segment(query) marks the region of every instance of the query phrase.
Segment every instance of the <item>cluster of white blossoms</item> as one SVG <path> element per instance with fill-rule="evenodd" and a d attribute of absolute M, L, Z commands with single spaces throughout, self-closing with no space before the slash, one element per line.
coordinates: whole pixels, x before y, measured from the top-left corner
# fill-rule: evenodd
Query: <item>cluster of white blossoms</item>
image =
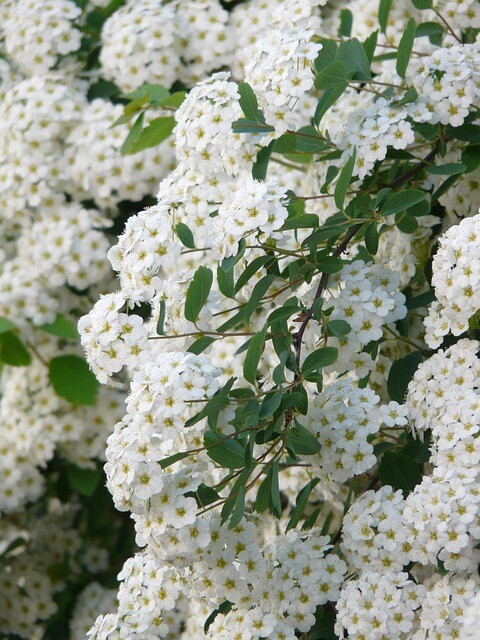
<path fill-rule="evenodd" d="M 2 366 L 0 410 L 0 509 L 8 525 L 0 524 L 0 633 L 38 640 L 66 593 L 71 639 L 112 640 L 292 640 L 318 632 L 358 640 L 467 639 L 480 587 L 480 440 L 479 343 L 466 338 L 433 355 L 423 346 L 438 347 L 446 334 L 464 334 L 478 307 L 478 216 L 453 224 L 479 210 L 475 143 L 464 156 L 464 140 L 473 135 L 480 94 L 479 10 L 473 0 L 433 0 L 434 11 L 421 12 L 405 1 L 247 0 L 230 5 L 221 0 L 45 0 L 0 0 L 0 273 L 0 356 L 10 357 L 2 331 L 22 339 L 33 360 L 26 367 Z M 92 405 L 74 405 L 56 393 L 49 362 L 63 354 L 79 355 L 76 339 L 48 335 L 57 322 L 70 324 L 82 316 L 77 326 L 87 362 L 103 387 Z M 91 478 L 105 459 L 106 485 L 140 549 L 119 572 L 119 590 L 106 588 L 126 556 L 113 560 L 109 531 L 96 545 L 97 489 L 75 487 L 72 476 Z M 157 107 L 139 99 L 146 127 L 158 116 L 177 123 L 171 140 L 133 154 L 124 143 L 132 127 L 125 95 L 147 84 L 160 84 L 177 93 L 171 103 Z M 462 161 L 469 165 L 452 190 L 432 198 L 432 215 L 417 214 L 409 234 L 373 200 L 381 186 L 408 200 L 411 188 L 433 193 Z M 394 72 L 393 51 L 412 16 L 418 29 L 405 79 Z M 408 303 L 426 291 L 430 253 L 442 221 L 447 229 L 432 263 L 435 301 L 428 310 Z M 340 81 L 321 93 L 314 89 L 318 53 L 340 66 Z M 422 361 L 408 387 L 401 361 L 386 385 L 389 366 L 414 351 Z M 401 464 L 407 457 L 411 474 L 385 467 L 384 450 Z M 340 88 L 346 89 L 327 114 L 314 111 Z M 366 238 L 367 221 L 378 229 L 378 252 Z M 349 30 L 367 58 L 349 55 Z M 51 505 L 50 497 L 62 484 L 65 506 Z M 357 80 L 373 55 L 371 82 Z M 342 169 L 354 153 L 353 183 Z M 462 127 L 455 142 L 443 125 Z M 28 535 L 22 527 L 32 516 L 39 519 Z M 377 49 L 370 37 L 381 19 Z M 409 46 L 406 35 L 397 70 Z M 15 533 L 25 541 L 15 549 Z"/>
<path fill-rule="evenodd" d="M 82 34 L 76 27 L 76 23 L 82 12 L 75 2 L 71 0 L 47 0 L 41 3 L 34 0 L 7 0 L 6 6 L 7 11 L 1 27 L 5 34 L 5 50 L 11 61 L 27 76 L 35 76 L 44 74 L 55 67 L 64 56 L 76 51 L 80 48 Z"/>
<path fill-rule="evenodd" d="M 304 28 L 288 29 L 284 28 L 271 31 L 249 49 L 249 59 L 245 66 L 245 79 L 258 94 L 259 105 L 263 112 L 267 123 L 275 128 L 275 134 L 280 135 L 290 129 L 296 129 L 303 124 L 296 107 L 302 97 L 313 87 L 314 81 L 311 66 L 323 46 L 312 41 L 313 31 Z"/>
<path fill-rule="evenodd" d="M 100 229 L 110 222 L 103 219 L 97 210 L 87 210 L 78 203 L 66 203 L 59 197 L 43 209 L 41 213 L 30 226 L 15 240 L 5 245 L 8 250 L 0 261 L 0 316 L 14 318 L 17 325 L 25 328 L 29 326 L 29 321 L 38 326 L 47 323 L 54 323 L 57 314 L 70 312 L 73 295 L 65 296 L 61 287 L 73 287 L 80 291 L 106 280 L 111 273 L 106 255 L 110 245 L 107 239 Z"/>
<path fill-rule="evenodd" d="M 70 176 L 69 189 L 77 199 L 94 198 L 98 205 L 110 210 L 121 200 L 138 201 L 155 190 L 159 178 L 175 166 L 174 152 L 168 142 L 159 147 L 148 149 L 133 155 L 122 156 L 120 150 L 128 132 L 128 125 L 110 127 L 123 113 L 122 107 L 101 99 L 95 99 L 83 108 L 81 123 L 73 128 L 66 140 L 64 159 L 67 163 Z"/>
<path fill-rule="evenodd" d="M 407 119 L 410 110 L 405 106 L 392 105 L 388 99 L 382 97 L 377 99 L 368 101 L 364 107 L 353 110 L 346 121 L 340 120 L 331 132 L 333 141 L 344 153 L 344 157 L 348 158 L 355 148 L 356 152 L 354 173 L 361 179 L 370 173 L 376 162 L 385 158 L 389 147 L 397 150 L 406 149 L 414 140 L 414 132 L 411 124 Z"/>
<path fill-rule="evenodd" d="M 478 249 L 480 237 L 480 214 L 463 220 L 457 225 L 450 227 L 441 237 L 439 241 L 439 247 L 433 259 L 432 270 L 432 283 L 435 290 L 436 300 L 430 308 L 429 314 L 425 321 L 425 325 L 427 330 L 425 339 L 430 348 L 436 348 L 442 343 L 444 336 L 450 333 L 456 336 L 460 335 L 468 329 L 470 318 L 475 315 L 480 307 L 480 262 Z"/>
<path fill-rule="evenodd" d="M 417 585 L 406 572 L 385 570 L 378 572 L 367 570 L 358 578 L 347 583 L 343 589 L 337 604 L 338 612 L 335 627 L 336 634 L 341 638 L 345 638 L 344 631 L 349 632 L 347 637 L 356 640 L 382 640 L 386 638 L 397 638 L 402 639 L 411 638 L 416 626 L 415 613 L 419 609 L 424 589 L 423 585 Z"/>
<path fill-rule="evenodd" d="M 95 405 L 73 407 L 65 400 L 54 393 L 49 377 L 48 370 L 42 362 L 35 360 L 25 368 L 5 367 L 2 378 L 2 400 L 0 404 L 0 415 L 2 426 L 0 433 L 0 512 L 15 512 L 25 503 L 41 496 L 45 485 L 41 471 L 54 456 L 56 450 L 60 450 L 65 458 L 80 467 L 91 468 L 96 457 L 104 458 L 104 441 L 112 429 L 111 418 L 115 414 L 119 420 L 122 414 L 122 393 L 106 388 L 102 389 Z M 50 338 L 36 339 L 32 336 L 38 350 L 45 359 L 57 356 L 62 352 L 57 340 Z"/>
<path fill-rule="evenodd" d="M 106 22 L 102 31 L 102 47 L 100 59 L 105 77 L 112 80 L 125 92 L 134 90 L 147 82 L 161 84 L 169 88 L 178 79 L 189 84 L 195 83 L 209 72 L 229 64 L 233 49 L 231 30 L 228 24 L 229 15 L 222 7 L 218 0 L 176 0 L 170 3 L 163 3 L 156 0 L 130 0 L 113 14 Z"/>
<path fill-rule="evenodd" d="M 86 101 L 84 95 L 63 76 L 59 74 L 52 74 L 23 79 L 11 86 L 0 103 L 0 194 L 1 216 L 17 224 L 29 222 L 36 207 L 47 206 L 50 199 L 65 189 L 69 179 L 64 156 L 64 141 L 73 127 L 81 120 Z"/>
<path fill-rule="evenodd" d="M 412 82 L 419 95 L 419 103 L 426 107 L 430 113 L 429 122 L 433 124 L 438 123 L 455 127 L 461 126 L 480 96 L 480 42 L 472 44 L 456 44 L 450 47 L 440 48 L 435 51 L 429 56 L 421 58 L 412 78 Z"/>
<path fill-rule="evenodd" d="M 87 354 L 89 364 L 99 380 L 104 383 L 110 382 L 112 374 L 119 372 L 125 366 L 134 366 L 141 362 L 142 354 L 147 347 L 147 333 L 144 327 L 142 318 L 135 314 L 121 313 L 120 309 L 125 306 L 125 301 L 121 294 L 117 293 L 103 295 L 90 314 L 82 317 L 78 324 L 78 329 L 81 335 L 81 343 Z"/>
<path fill-rule="evenodd" d="M 346 380 L 330 385 L 321 393 L 312 398 L 312 407 L 307 416 L 306 425 L 316 436 L 321 446 L 320 452 L 310 460 L 316 477 L 320 477 L 325 485 L 335 493 L 340 490 L 335 484 L 339 485 L 355 475 L 359 475 L 371 469 L 376 463 L 373 446 L 369 441 L 372 435 L 378 432 L 380 425 L 380 418 L 377 405 L 379 400 L 378 396 L 370 389 L 359 389 L 353 381 L 347 378 Z"/>
<path fill-rule="evenodd" d="M 259 40 L 263 40 L 265 36 L 265 25 L 274 28 L 286 26 L 297 28 L 308 27 L 320 32 L 321 19 L 319 10 L 321 6 L 326 4 L 328 0 L 252 0 L 251 2 L 236 5 L 231 14 L 231 22 L 233 30 L 233 37 L 236 43 L 232 65 L 232 71 L 236 77 L 243 77 L 245 73 L 245 68 L 250 59 L 251 46 Z"/>
<path fill-rule="evenodd" d="M 232 123 L 242 117 L 243 113 L 238 103 L 239 97 L 238 86 L 235 82 L 229 81 L 230 73 L 220 72 L 198 83 L 189 94 L 176 113 L 175 143 L 178 159 L 190 169 L 205 174 L 217 171 L 235 176 L 249 167 L 256 154 L 254 145 L 245 144 L 244 136 L 232 132 Z"/>
<path fill-rule="evenodd" d="M 88 632 L 92 626 L 92 622 L 101 614 L 106 614 L 116 605 L 117 595 L 116 589 L 108 589 L 95 582 L 91 582 L 80 594 L 75 605 L 70 626 L 71 636 L 71 640 L 84 640 Z"/>
<path fill-rule="evenodd" d="M 341 338 L 333 336 L 329 337 L 329 345 L 339 347 L 339 356 L 335 366 L 336 371 L 354 370 L 358 378 L 363 378 L 374 368 L 374 362 L 370 354 L 362 350 L 368 343 L 382 337 L 384 325 L 389 325 L 406 316 L 405 297 L 399 290 L 399 274 L 372 263 L 367 264 L 361 260 L 355 260 L 331 277 L 331 285 L 337 285 L 338 289 L 332 286 L 328 304 L 333 307 L 330 320 L 345 320 L 351 329 Z"/>
<path fill-rule="evenodd" d="M 57 500 L 52 500 L 48 504 L 45 512 L 35 514 L 27 529 L 14 524 L 7 525 L 2 531 L 2 545 L 0 549 L 2 556 L 2 571 L 0 575 L 0 624 L 3 633 L 32 639 L 41 637 L 47 620 L 58 611 L 58 597 L 66 588 L 68 577 L 80 576 L 85 568 L 85 559 L 96 554 L 103 557 L 107 551 L 93 546 L 86 552 L 82 548 L 81 532 L 73 526 L 74 518 L 78 516 L 78 505 L 63 505 Z M 77 622 L 72 620 L 72 634 L 76 633 Z M 79 640 L 85 638 L 85 632 L 81 637 L 78 633 L 72 637 Z M 100 606 L 108 604 L 106 593 Z M 8 553 L 8 546 L 15 541 L 12 552 Z M 114 595 L 110 600 L 110 605 L 114 600 Z"/>
<path fill-rule="evenodd" d="M 245 184 L 223 202 L 218 211 L 218 216 L 215 220 L 214 226 L 213 255 L 218 260 L 238 254 L 239 239 L 251 237 L 255 234 L 260 235 L 260 242 L 273 238 L 280 238 L 282 234 L 276 233 L 282 226 L 288 215 L 286 207 L 286 190 L 279 187 L 274 180 L 260 182 L 253 180 L 249 180 Z"/>
<path fill-rule="evenodd" d="M 411 547 L 406 538 L 406 528 L 403 522 L 402 516 L 404 505 L 403 493 L 399 490 L 395 492 L 388 484 L 377 491 L 370 490 L 363 493 L 347 512 L 343 521 L 342 550 L 350 566 L 360 571 L 376 571 L 380 573 L 387 571 L 401 571 L 410 561 L 408 553 Z"/>

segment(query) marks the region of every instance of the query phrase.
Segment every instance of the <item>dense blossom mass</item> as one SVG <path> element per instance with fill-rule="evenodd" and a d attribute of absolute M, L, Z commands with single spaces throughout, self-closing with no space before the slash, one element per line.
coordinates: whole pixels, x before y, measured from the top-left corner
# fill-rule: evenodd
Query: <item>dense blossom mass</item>
<path fill-rule="evenodd" d="M 0 0 L 0 477 L 0 637 L 33 640 L 201 640 L 283 640 L 332 638 L 358 640 L 479 640 L 480 544 L 480 4 L 475 0 L 77 0 Z"/>

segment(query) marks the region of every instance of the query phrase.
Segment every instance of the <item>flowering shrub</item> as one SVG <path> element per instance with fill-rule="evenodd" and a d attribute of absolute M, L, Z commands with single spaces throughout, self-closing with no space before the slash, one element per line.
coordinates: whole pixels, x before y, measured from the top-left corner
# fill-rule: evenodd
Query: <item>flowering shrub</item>
<path fill-rule="evenodd" d="M 223 638 L 227 640 L 476 638 L 480 587 L 480 446 L 479 340 L 480 222 L 480 7 L 475 0 L 284 1 L 154 0 L 0 0 L 0 223 L 4 240 L 0 254 L 0 357 L 2 364 L 0 411 L 0 638 L 122 640 Z"/>

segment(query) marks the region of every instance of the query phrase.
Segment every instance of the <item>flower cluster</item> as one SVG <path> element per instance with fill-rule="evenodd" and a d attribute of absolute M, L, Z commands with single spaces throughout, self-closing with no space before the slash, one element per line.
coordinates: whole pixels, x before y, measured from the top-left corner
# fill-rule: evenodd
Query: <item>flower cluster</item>
<path fill-rule="evenodd" d="M 243 115 L 238 103 L 239 96 L 237 84 L 229 80 L 229 73 L 220 71 L 195 86 L 176 113 L 175 144 L 179 160 L 192 170 L 198 171 L 204 174 L 217 171 L 224 172 L 228 175 L 236 175 L 249 166 L 256 154 L 254 145 L 245 145 L 241 135 L 232 133 L 232 123 Z"/>
<path fill-rule="evenodd" d="M 267 123 L 274 127 L 277 135 L 284 133 L 289 129 L 295 129 L 303 123 L 296 107 L 302 97 L 313 87 L 314 77 L 311 70 L 311 66 L 322 46 L 311 41 L 312 31 L 298 28 L 274 30 L 253 45 L 249 53 L 249 59 L 245 66 L 245 80 L 259 92 L 259 105 L 263 110 Z"/>
<path fill-rule="evenodd" d="M 102 31 L 102 46 L 100 58 L 105 77 L 111 79 L 125 92 L 131 91 L 146 83 L 157 83 L 169 87 L 178 79 L 191 84 L 198 81 L 208 73 L 229 63 L 233 48 L 231 30 L 228 24 L 228 14 L 217 0 L 201 0 L 193 3 L 188 0 L 178 0 L 172 3 L 163 3 L 156 0 L 130 0 L 107 20 Z"/>
<path fill-rule="evenodd" d="M 247 183 L 224 201 L 218 211 L 218 216 L 215 221 L 214 227 L 213 254 L 218 260 L 238 254 L 238 244 L 241 239 L 249 236 L 258 231 L 262 241 L 272 238 L 280 238 L 280 233 L 274 233 L 281 228 L 288 215 L 284 202 L 286 201 L 286 190 L 279 187 L 275 181 L 259 182 L 250 179 Z"/>
<path fill-rule="evenodd" d="M 441 344 L 444 336 L 451 332 L 454 335 L 460 335 L 468 329 L 469 320 L 477 311 L 480 307 L 480 295 L 479 291 L 480 275 L 480 262 L 478 258 L 478 243 L 480 236 L 480 214 L 463 220 L 459 224 L 452 227 L 440 238 L 439 248 L 433 259 L 433 268 L 432 283 L 435 289 L 436 301 L 431 307 L 425 325 L 427 329 L 426 342 L 430 347 L 435 348 Z"/>
<path fill-rule="evenodd" d="M 383 268 L 379 265 L 368 264 L 356 259 L 332 277 L 332 283 L 338 283 L 338 293 L 332 288 L 332 297 L 328 302 L 333 308 L 330 318 L 334 320 L 342 319 L 347 322 L 350 328 L 344 336 L 331 338 L 331 344 L 339 347 L 339 359 L 335 365 L 336 370 L 346 370 L 353 369 L 359 378 L 364 378 L 373 367 L 373 360 L 369 353 L 363 350 L 368 343 L 381 337 L 383 332 L 383 326 L 401 319 L 406 315 L 405 296 L 399 292 L 399 277 L 397 273 Z"/>
<path fill-rule="evenodd" d="M 414 141 L 414 134 L 411 123 L 407 120 L 408 110 L 406 106 L 396 106 L 385 98 L 370 100 L 363 108 L 355 109 L 350 113 L 346 122 L 338 121 L 337 128 L 332 131 L 332 138 L 336 145 L 344 152 L 344 156 L 348 158 L 355 148 L 355 173 L 360 179 L 370 173 L 376 162 L 385 158 L 389 147 L 400 150 L 404 149 Z"/>
<path fill-rule="evenodd" d="M 54 68 L 63 57 L 80 49 L 81 33 L 76 27 L 76 23 L 82 11 L 73 0 L 49 0 L 39 3 L 34 0 L 7 0 L 8 11 L 2 25 L 5 35 L 5 49 L 8 56 L 21 71 L 28 76 L 35 76 L 44 74 Z"/>
<path fill-rule="evenodd" d="M 422 59 L 412 78 L 413 84 L 419 95 L 419 102 L 430 111 L 429 122 L 433 124 L 438 123 L 455 127 L 461 126 L 480 96 L 479 79 L 480 53 L 480 47 L 478 43 L 465 45 L 460 44 L 447 48 L 440 48 L 430 55 Z"/>

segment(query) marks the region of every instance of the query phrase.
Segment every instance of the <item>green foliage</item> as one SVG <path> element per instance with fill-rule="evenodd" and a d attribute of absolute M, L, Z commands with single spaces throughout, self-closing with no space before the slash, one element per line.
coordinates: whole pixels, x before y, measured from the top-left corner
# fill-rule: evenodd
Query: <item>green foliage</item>
<path fill-rule="evenodd" d="M 422 475 L 420 467 L 414 458 L 404 453 L 391 451 L 386 451 L 383 455 L 379 468 L 379 476 L 383 485 L 390 485 L 395 489 L 401 489 L 406 495 L 415 488 L 416 485 L 420 483 L 422 479 Z"/>
<path fill-rule="evenodd" d="M 64 339 L 73 341 L 78 339 L 79 336 L 76 328 L 70 320 L 63 315 L 59 314 L 53 323 L 41 325 L 39 328 L 44 331 L 53 335 Z"/>
<path fill-rule="evenodd" d="M 417 351 L 395 361 L 392 365 L 389 373 L 387 386 L 389 395 L 391 399 L 399 403 L 403 403 L 407 392 L 408 385 L 419 365 L 422 361 L 422 355 Z"/>
<path fill-rule="evenodd" d="M 77 405 L 90 405 L 94 404 L 99 387 L 99 383 L 83 358 L 73 355 L 66 355 L 53 358 L 50 362 L 49 367 L 49 374 L 52 385 L 56 393 L 71 403 Z"/>
<path fill-rule="evenodd" d="M 15 331 L 5 329 L 8 325 L 6 320 L 2 318 L 3 329 L 0 333 L 0 362 L 12 366 L 27 366 L 33 361 L 30 353 Z"/>
<path fill-rule="evenodd" d="M 197 270 L 188 288 L 185 303 L 185 318 L 190 321 L 195 323 L 197 320 L 201 310 L 205 304 L 208 298 L 213 282 L 213 272 L 207 267 L 200 266 Z"/>
<path fill-rule="evenodd" d="M 397 57 L 396 70 L 399 76 L 403 78 L 405 77 L 406 72 L 412 51 L 415 37 L 416 29 L 415 21 L 412 17 L 408 22 L 399 43 Z"/>

